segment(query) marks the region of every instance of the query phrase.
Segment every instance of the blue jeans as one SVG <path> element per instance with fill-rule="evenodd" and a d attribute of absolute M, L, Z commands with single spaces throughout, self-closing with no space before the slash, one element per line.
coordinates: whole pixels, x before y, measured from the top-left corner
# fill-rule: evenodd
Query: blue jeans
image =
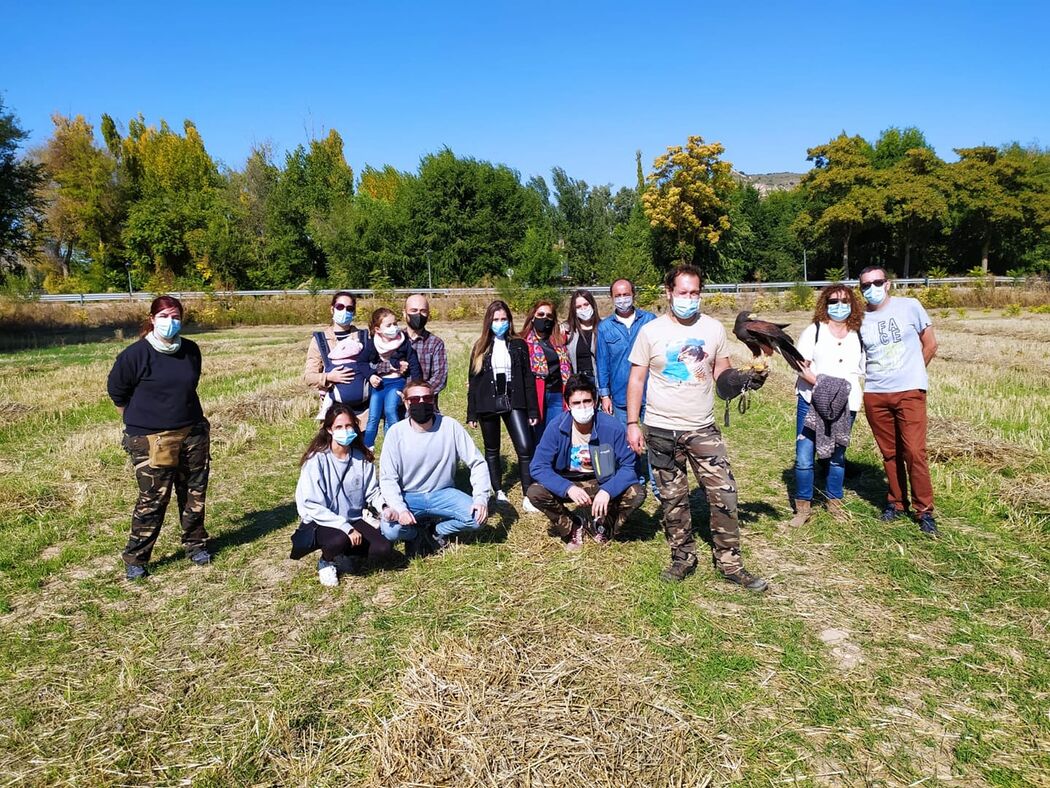
<path fill-rule="evenodd" d="M 804 427 L 804 422 L 810 406 L 801 395 L 797 397 L 796 423 L 795 494 L 796 499 L 809 501 L 813 498 L 815 470 L 815 435 L 813 431 Z M 837 445 L 829 461 L 826 488 L 826 496 L 830 499 L 842 499 L 844 494 L 845 457 L 846 447 Z M 856 415 L 856 411 L 849 412 L 851 430 Z"/>
<path fill-rule="evenodd" d="M 636 458 L 636 470 L 640 483 L 644 486 L 646 478 L 649 480 L 651 489 L 655 499 L 659 501 L 660 499 L 654 476 L 649 465 L 648 452 L 644 452 Z M 621 408 L 613 402 L 613 414 L 626 430 L 627 414 L 626 408 Z M 639 414 L 639 421 L 644 420 L 645 410 L 644 403 Z"/>
<path fill-rule="evenodd" d="M 365 446 L 374 447 L 378 435 L 380 418 L 384 418 L 386 430 L 402 419 L 402 401 L 399 394 L 404 388 L 406 381 L 402 376 L 397 378 L 382 378 L 380 386 L 373 388 L 369 401 L 369 412 L 367 425 L 364 436 Z"/>
<path fill-rule="evenodd" d="M 545 392 L 543 405 L 544 417 L 533 427 L 534 437 L 534 444 L 538 446 L 540 440 L 546 428 L 562 415 L 564 401 L 562 392 L 555 393 Z"/>
<path fill-rule="evenodd" d="M 422 517 L 434 518 L 439 520 L 435 528 L 436 533 L 445 538 L 459 533 L 476 531 L 481 525 L 472 518 L 471 509 L 474 500 L 468 493 L 449 487 L 426 493 L 405 493 L 403 497 L 410 512 L 418 519 Z M 419 533 L 416 525 L 403 526 L 396 522 L 382 521 L 380 531 L 390 542 L 414 540 Z"/>

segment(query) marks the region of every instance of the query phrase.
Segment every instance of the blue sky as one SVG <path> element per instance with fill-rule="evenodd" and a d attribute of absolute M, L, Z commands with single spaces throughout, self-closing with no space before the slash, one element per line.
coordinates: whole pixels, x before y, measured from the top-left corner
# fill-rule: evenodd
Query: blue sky
<path fill-rule="evenodd" d="M 0 87 L 7 110 L 14 110 L 36 145 L 49 136 L 51 113 L 82 114 L 95 124 L 104 111 L 123 122 L 141 112 L 149 123 L 194 119 L 213 157 L 239 168 L 253 143 L 270 142 L 278 154 L 334 127 L 344 138 L 346 157 L 357 172 L 365 163 L 414 169 L 422 155 L 446 146 L 458 153 L 508 164 L 527 177 L 557 166 L 590 183 L 632 184 L 635 149 L 642 149 L 646 167 L 659 152 L 695 133 L 724 144 L 727 158 L 743 172 L 805 171 L 805 151 L 844 130 L 874 139 L 886 126 L 918 125 L 940 154 L 950 159 L 952 147 L 1011 142 L 1050 144 L 1050 2 L 719 3 L 505 3 L 268 3 L 34 3 L 6 0 L 0 42 Z"/>

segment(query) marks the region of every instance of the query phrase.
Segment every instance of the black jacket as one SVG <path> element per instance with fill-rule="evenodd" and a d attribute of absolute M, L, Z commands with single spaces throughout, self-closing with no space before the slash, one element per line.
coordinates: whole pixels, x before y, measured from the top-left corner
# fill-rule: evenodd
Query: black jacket
<path fill-rule="evenodd" d="M 509 393 L 512 408 L 516 410 L 527 410 L 529 419 L 537 419 L 539 415 L 538 403 L 534 376 L 531 370 L 528 347 L 522 338 L 512 337 L 506 341 L 511 360 L 511 379 L 509 383 Z M 495 382 L 492 374 L 491 350 L 484 357 L 481 371 L 476 373 L 472 365 L 468 372 L 468 393 L 467 422 L 476 421 L 478 417 L 497 413 Z"/>
<path fill-rule="evenodd" d="M 204 416 L 197 392 L 202 362 L 199 347 L 192 341 L 182 337 L 180 349 L 173 354 L 163 354 L 156 350 L 143 338 L 126 348 L 118 355 L 107 381 L 108 394 L 116 406 L 125 408 L 123 418 L 128 435 L 144 435 L 194 425 L 203 420 Z"/>

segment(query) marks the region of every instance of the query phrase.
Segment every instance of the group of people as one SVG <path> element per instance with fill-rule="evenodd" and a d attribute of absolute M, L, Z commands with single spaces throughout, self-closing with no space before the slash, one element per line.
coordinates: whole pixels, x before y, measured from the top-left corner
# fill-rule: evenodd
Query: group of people
<path fill-rule="evenodd" d="M 510 306 L 498 299 L 489 304 L 468 361 L 466 422 L 481 431 L 483 454 L 462 424 L 440 410 L 438 397 L 449 381 L 445 343 L 426 328 L 431 311 L 424 295 L 409 296 L 400 315 L 384 307 L 372 312 L 367 329 L 355 326 L 357 298 L 341 291 L 330 300 L 331 324 L 310 338 L 303 380 L 319 397 L 318 430 L 302 457 L 295 498 L 301 522 L 292 539 L 293 558 L 319 551 L 318 578 L 323 585 L 337 585 L 340 574 L 356 571 L 362 559 L 387 557 L 401 541 L 409 557 L 443 551 L 451 541 L 482 527 L 492 502 L 507 504 L 499 452 L 503 425 L 517 456 L 524 511 L 546 516 L 549 534 L 571 551 L 613 539 L 645 498 L 648 476 L 660 503 L 671 556 L 662 578 L 682 582 L 699 564 L 689 500 L 690 468 L 707 494 L 714 565 L 724 580 L 752 591 L 765 591 L 768 582 L 745 569 L 741 555 L 736 486 L 724 441 L 714 419 L 715 393 L 727 401 L 764 385 L 767 367 L 733 368 L 725 328 L 701 309 L 702 272 L 690 265 L 678 265 L 665 278 L 666 313 L 658 316 L 635 305 L 633 283 L 620 278 L 610 288 L 614 312 L 601 320 L 593 294 L 583 289 L 571 294 L 567 321 L 559 322 L 556 304 L 542 299 L 531 307 L 518 334 Z M 935 535 L 932 494 L 925 452 L 926 367 L 937 349 L 928 315 L 914 299 L 893 297 L 885 270 L 869 267 L 860 276 L 865 307 L 845 284 L 825 288 L 798 346 L 807 363 L 797 382 L 795 525 L 803 525 L 813 511 L 815 458 L 830 459 L 825 495 L 832 515 L 841 518 L 845 451 L 854 419 L 862 402 L 885 463 L 890 491 L 883 519 L 894 520 L 908 510 L 908 485 L 921 530 Z M 108 393 L 124 418 L 124 447 L 131 457 L 140 489 L 124 558 L 128 580 L 144 578 L 173 486 L 178 498 L 186 554 L 196 565 L 210 562 L 203 516 L 209 469 L 209 427 L 196 392 L 202 361 L 198 345 L 180 335 L 183 308 L 177 298 L 155 298 L 140 339 L 120 353 L 109 376 Z M 470 470 L 470 492 L 458 489 L 454 479 L 460 463 Z M 379 421 L 385 421 L 385 435 L 375 471 Z"/>

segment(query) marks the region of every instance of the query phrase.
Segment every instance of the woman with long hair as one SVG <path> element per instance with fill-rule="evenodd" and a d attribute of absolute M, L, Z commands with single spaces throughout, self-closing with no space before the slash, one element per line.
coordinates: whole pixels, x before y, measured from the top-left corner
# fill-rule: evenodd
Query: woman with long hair
<path fill-rule="evenodd" d="M 369 332 L 354 325 L 357 301 L 356 296 L 348 291 L 339 291 L 333 295 L 330 304 L 331 322 L 325 329 L 314 333 L 308 345 L 303 380 L 320 398 L 320 408 L 316 418 L 321 421 L 332 402 L 341 402 L 350 406 L 356 414 L 362 414 L 369 409 L 372 342 Z"/>
<path fill-rule="evenodd" d="M 505 425 L 517 455 L 524 507 L 527 511 L 537 511 L 524 495 L 532 482 L 529 467 L 534 449 L 532 428 L 538 421 L 539 413 L 535 386 L 529 360 L 529 350 L 524 341 L 515 334 L 511 310 L 503 300 L 494 300 L 486 309 L 481 332 L 472 349 L 468 374 L 468 393 L 467 420 L 471 427 L 480 426 L 484 445 L 484 454 L 497 500 L 506 503 L 507 497 L 501 488 L 502 474 L 500 459 L 501 421 Z"/>
<path fill-rule="evenodd" d="M 118 355 L 108 377 L 107 391 L 124 422 L 122 445 L 131 458 L 140 492 L 132 514 L 130 538 L 122 554 L 127 579 L 134 581 L 148 576 L 147 566 L 159 534 L 174 485 L 182 527 L 182 544 L 188 558 L 197 566 L 210 563 L 205 526 L 205 502 L 210 470 L 210 425 L 204 415 L 197 391 L 202 369 L 201 351 L 195 342 L 180 336 L 184 315 L 183 304 L 173 296 L 161 296 L 154 299 L 138 340 Z"/>
<path fill-rule="evenodd" d="M 798 527 L 811 517 L 817 449 L 816 429 L 806 425 L 807 415 L 814 406 L 815 389 L 822 387 L 829 392 L 834 386 L 844 390 L 843 380 L 848 386 L 847 413 L 842 416 L 845 420 L 844 439 L 846 443 L 863 396 L 861 383 L 864 373 L 864 354 L 859 335 L 865 309 L 852 289 L 840 282 L 824 287 L 817 299 L 811 324 L 803 330 L 796 346 L 808 363 L 804 372 L 799 375 L 796 385 L 797 395 L 795 457 L 795 514 L 789 524 Z M 825 494 L 828 510 L 838 521 L 847 516 L 843 505 L 846 444 L 838 442 L 830 453 Z"/>
<path fill-rule="evenodd" d="M 374 454 L 366 445 L 359 430 L 359 423 L 351 408 L 344 403 L 334 403 L 328 410 L 321 425 L 300 460 L 301 470 L 295 493 L 296 504 L 301 523 L 293 539 L 292 558 L 299 558 L 318 548 L 322 553 L 317 565 L 319 582 L 325 586 L 338 586 L 339 564 L 344 563 L 346 571 L 356 571 L 360 560 L 367 556 L 373 560 L 388 557 L 392 552 L 392 545 L 376 528 L 364 519 L 365 507 L 371 507 L 378 515 L 385 509 L 374 467 Z"/>
<path fill-rule="evenodd" d="M 577 289 L 570 298 L 569 304 L 565 345 L 573 374 L 584 374 L 595 380 L 595 367 L 597 326 L 601 319 L 595 298 L 589 290 Z"/>
<path fill-rule="evenodd" d="M 422 371 L 410 338 L 398 326 L 397 315 L 389 308 L 381 307 L 373 311 L 370 321 L 372 348 L 370 359 L 373 369 L 370 378 L 372 393 L 369 403 L 368 420 L 364 436 L 365 444 L 373 449 L 378 434 L 380 418 L 384 420 L 386 431 L 405 416 L 401 396 L 407 379 L 418 379 L 422 377 Z"/>
<path fill-rule="evenodd" d="M 571 374 L 571 365 L 554 303 L 545 299 L 537 302 L 528 313 L 523 328 L 523 335 L 529 350 L 530 366 L 533 374 L 540 414 L 539 420 L 534 429 L 534 441 L 537 445 L 547 425 L 553 423 L 565 408 L 562 395 L 563 387 Z"/>

